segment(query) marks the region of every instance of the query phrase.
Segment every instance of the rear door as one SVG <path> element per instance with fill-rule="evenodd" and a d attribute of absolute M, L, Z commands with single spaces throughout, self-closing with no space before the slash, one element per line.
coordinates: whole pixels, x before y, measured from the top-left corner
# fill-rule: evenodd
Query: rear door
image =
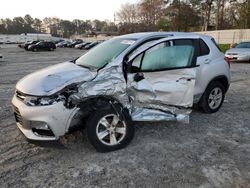
<path fill-rule="evenodd" d="M 193 45 L 186 44 L 174 46 L 172 40 L 161 39 L 143 51 L 135 55 L 128 63 L 127 86 L 128 94 L 132 101 L 134 107 L 154 109 L 165 111 L 171 111 L 173 114 L 173 107 L 180 109 L 186 109 L 193 106 L 193 97 L 196 74 L 196 63 L 195 50 Z"/>

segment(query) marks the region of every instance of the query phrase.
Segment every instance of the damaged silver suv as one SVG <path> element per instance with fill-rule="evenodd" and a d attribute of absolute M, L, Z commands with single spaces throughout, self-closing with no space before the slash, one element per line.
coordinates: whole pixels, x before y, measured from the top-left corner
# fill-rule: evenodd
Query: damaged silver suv
<path fill-rule="evenodd" d="M 33 73 L 25 77 L 16 84 L 16 91 L 12 102 L 17 125 L 26 137 L 33 140 L 55 140 L 78 127 L 82 127 L 92 145 L 100 152 L 106 152 L 115 150 L 125 147 L 132 140 L 134 133 L 134 127 L 132 122 L 141 121 L 171 121 L 188 122 L 192 106 L 195 102 L 205 113 L 213 113 L 219 110 L 223 102 L 225 94 L 229 87 L 230 81 L 230 74 L 229 65 L 224 59 L 224 55 L 220 52 L 212 38 L 207 36 L 189 33 L 143 33 L 131 34 L 117 37 L 102 43 L 74 61 L 61 63 Z"/>

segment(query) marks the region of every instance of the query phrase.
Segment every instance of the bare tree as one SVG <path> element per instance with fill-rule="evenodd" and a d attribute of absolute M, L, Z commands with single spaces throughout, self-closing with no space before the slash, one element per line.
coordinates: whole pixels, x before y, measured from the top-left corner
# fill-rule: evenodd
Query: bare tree
<path fill-rule="evenodd" d="M 121 6 L 121 10 L 116 13 L 117 16 L 119 21 L 121 22 L 128 23 L 136 23 L 138 20 L 138 9 L 139 9 L 137 4 L 126 3 Z"/>

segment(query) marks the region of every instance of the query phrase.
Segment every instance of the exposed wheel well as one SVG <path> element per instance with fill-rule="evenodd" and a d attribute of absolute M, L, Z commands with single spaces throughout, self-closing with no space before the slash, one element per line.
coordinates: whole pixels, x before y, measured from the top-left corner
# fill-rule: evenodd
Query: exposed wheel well
<path fill-rule="evenodd" d="M 104 109 L 108 109 L 113 108 L 117 111 L 124 110 L 126 110 L 128 114 L 128 109 L 123 106 L 120 102 L 113 98 L 108 96 L 98 96 L 96 97 L 92 97 L 87 99 L 83 101 L 79 104 L 76 106 L 80 108 L 81 120 L 83 123 L 87 121 L 91 114 L 92 113 L 97 110 Z M 120 113 L 119 111 L 118 113 Z"/>

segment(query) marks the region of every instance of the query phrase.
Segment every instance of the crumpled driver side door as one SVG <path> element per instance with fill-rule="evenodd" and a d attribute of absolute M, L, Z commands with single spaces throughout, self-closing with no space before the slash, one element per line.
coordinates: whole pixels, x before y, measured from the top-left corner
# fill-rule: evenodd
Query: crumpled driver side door
<path fill-rule="evenodd" d="M 127 90 L 132 106 L 132 120 L 137 121 L 174 120 L 186 121 L 193 103 L 194 88 L 196 73 L 196 60 L 193 45 L 188 45 L 172 46 L 170 40 L 166 39 L 161 39 L 146 49 L 133 56 L 133 58 L 128 62 L 127 81 Z"/>

